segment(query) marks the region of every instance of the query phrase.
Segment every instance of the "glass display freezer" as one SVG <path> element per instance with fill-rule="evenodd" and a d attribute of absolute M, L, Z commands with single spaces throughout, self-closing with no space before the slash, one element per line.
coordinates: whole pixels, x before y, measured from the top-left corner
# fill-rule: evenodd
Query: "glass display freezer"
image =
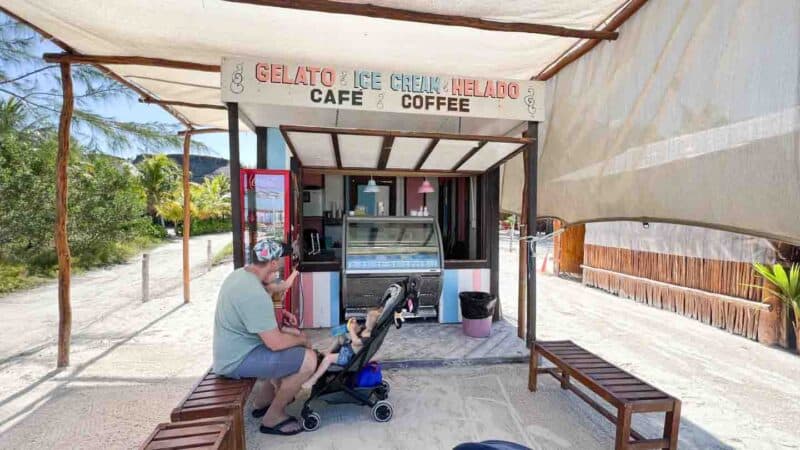
<path fill-rule="evenodd" d="M 349 216 L 344 219 L 342 275 L 342 303 L 346 318 L 363 316 L 368 309 L 379 306 L 383 293 L 390 284 L 416 275 L 421 279 L 419 309 L 416 317 L 436 317 L 441 293 L 444 264 L 440 229 L 434 217 L 369 217 Z"/>

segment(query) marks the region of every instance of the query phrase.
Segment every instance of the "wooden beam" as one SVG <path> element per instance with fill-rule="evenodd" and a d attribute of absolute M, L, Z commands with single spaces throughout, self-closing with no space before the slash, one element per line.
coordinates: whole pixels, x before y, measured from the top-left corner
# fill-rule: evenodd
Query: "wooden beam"
<path fill-rule="evenodd" d="M 457 170 L 464 164 L 482 148 L 487 144 L 487 141 L 483 141 L 469 151 L 453 166 L 452 170 L 455 171 Z"/>
<path fill-rule="evenodd" d="M 155 99 L 151 97 L 144 97 L 139 99 L 139 103 L 153 104 L 160 105 L 177 106 L 208 109 L 227 110 L 227 109 L 224 105 L 206 104 L 195 103 L 179 101 L 165 100 L 161 100 Z"/>
<path fill-rule="evenodd" d="M 491 166 L 487 171 L 501 166 L 518 155 L 518 154 L 526 149 L 528 145 L 523 145 L 518 148 Z"/>
<path fill-rule="evenodd" d="M 268 160 L 268 131 L 266 127 L 256 127 L 255 131 L 256 137 L 256 146 L 257 156 L 256 167 L 259 169 L 266 169 L 269 167 Z"/>
<path fill-rule="evenodd" d="M 382 143 L 380 157 L 379 155 L 378 168 L 380 170 L 385 170 L 387 166 L 388 162 L 392 149 L 393 143 L 395 138 L 391 136 L 385 136 Z"/>
<path fill-rule="evenodd" d="M 587 53 L 600 43 L 599 39 L 590 38 L 590 39 L 577 42 L 558 57 L 557 59 L 547 66 L 537 75 L 532 79 L 544 81 L 554 76 L 565 67 Z M 622 25 L 648 1 L 646 0 L 630 0 L 628 3 L 614 11 L 609 17 L 604 20 L 600 30 L 609 31 L 615 31 Z"/>
<path fill-rule="evenodd" d="M 419 138 L 467 141 L 481 141 L 526 144 L 531 141 L 526 138 L 518 138 L 506 136 L 474 135 L 432 132 L 415 132 L 391 130 L 361 129 L 292 125 L 280 125 L 281 131 L 290 132 L 313 133 L 331 133 L 355 135 L 368 136 L 377 136 L 381 137 L 390 136 L 396 138 Z"/>
<path fill-rule="evenodd" d="M 536 236 L 537 203 L 538 163 L 538 122 L 528 122 L 527 136 L 532 140 L 524 151 L 528 152 L 527 165 L 524 169 L 526 173 L 527 189 L 527 204 L 526 215 L 527 235 Z M 530 347 L 535 344 L 536 336 L 536 251 L 535 243 L 529 246 L 527 265 L 527 315 L 526 344 Z"/>
<path fill-rule="evenodd" d="M 342 169 L 342 164 L 340 147 L 337 133 L 332 133 L 331 135 L 333 151 L 336 164 L 338 169 Z"/>
<path fill-rule="evenodd" d="M 295 147 L 293 143 L 289 137 L 288 132 L 281 127 L 280 131 L 287 145 L 288 146 L 293 157 L 299 159 L 297 160 L 301 162 L 302 165 L 302 161 L 299 158 Z"/>
<path fill-rule="evenodd" d="M 185 133 L 184 137 L 183 150 L 182 185 L 183 183 L 183 212 L 182 261 L 183 289 L 184 303 L 189 303 L 190 299 L 190 276 L 189 245 L 191 221 L 190 207 L 191 205 L 190 180 L 190 150 L 192 133 Z"/>
<path fill-rule="evenodd" d="M 70 149 L 70 133 L 71 123 L 74 107 L 74 98 L 71 71 L 71 67 L 69 63 L 60 64 L 62 92 L 62 106 L 60 114 L 58 133 L 58 147 L 56 159 L 56 217 L 54 231 L 54 239 L 58 262 L 58 299 L 59 321 L 57 367 L 65 367 L 69 365 L 69 358 L 72 321 L 70 291 L 71 257 L 68 239 L 67 223 L 68 219 L 68 168 Z"/>
<path fill-rule="evenodd" d="M 241 182 L 240 163 L 239 140 L 239 128 L 238 103 L 227 103 L 228 111 L 229 160 L 231 189 L 231 212 L 234 268 L 239 268 L 244 266 L 243 233 L 241 211 Z"/>
<path fill-rule="evenodd" d="M 617 33 L 601 30 L 590 30 L 569 28 L 560 26 L 529 23 L 523 22 L 507 22 L 491 21 L 473 17 L 432 13 L 380 6 L 369 4 L 358 4 L 335 1 L 319 0 L 227 0 L 232 2 L 300 10 L 361 16 L 375 18 L 447 26 L 455 26 L 479 29 L 487 31 L 529 33 L 578 38 L 606 39 L 613 40 L 617 38 Z"/>
<path fill-rule="evenodd" d="M 88 55 L 69 53 L 44 53 L 43 58 L 46 62 L 55 63 L 60 63 L 65 62 L 73 64 L 99 64 L 122 65 L 131 65 L 150 66 L 218 73 L 221 70 L 220 65 L 198 63 L 140 56 L 112 55 Z"/>
<path fill-rule="evenodd" d="M 178 136 L 184 136 L 187 134 L 191 134 L 193 135 L 215 133 L 226 132 L 229 130 L 222 128 L 199 128 L 201 129 L 190 128 L 190 129 L 178 131 Z"/>
<path fill-rule="evenodd" d="M 337 175 L 387 177 L 420 177 L 424 176 L 436 178 L 453 177 L 468 177 L 474 175 L 478 175 L 481 173 L 472 171 L 468 172 L 457 172 L 430 170 L 394 169 L 381 170 L 365 168 L 336 168 L 313 166 L 303 166 L 303 173 L 327 175 Z"/>
<path fill-rule="evenodd" d="M 437 138 L 433 138 L 430 142 L 417 162 L 415 166 L 415 171 L 421 171 L 424 164 L 440 140 Z"/>

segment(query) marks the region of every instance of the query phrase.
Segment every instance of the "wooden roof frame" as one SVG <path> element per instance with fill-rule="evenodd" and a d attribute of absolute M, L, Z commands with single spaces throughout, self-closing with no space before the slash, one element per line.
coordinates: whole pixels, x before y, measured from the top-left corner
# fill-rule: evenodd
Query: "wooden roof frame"
<path fill-rule="evenodd" d="M 350 15 L 444 26 L 455 26 L 479 29 L 487 31 L 527 33 L 586 39 L 614 40 L 618 38 L 618 33 L 612 30 L 600 29 L 577 29 L 560 26 L 521 22 L 506 22 L 485 20 L 475 17 L 441 14 L 367 4 L 360 4 L 326 0 L 225 0 L 230 2 L 262 6 L 336 14 Z"/>
<path fill-rule="evenodd" d="M 489 21 L 472 17 L 437 14 L 371 5 L 322 0 L 227 0 L 238 3 L 369 17 L 450 26 L 458 26 L 492 31 L 534 33 L 583 39 L 568 49 L 532 79 L 546 80 L 556 75 L 559 71 L 591 50 L 602 40 L 615 40 L 618 36 L 617 29 L 639 10 L 648 0 L 629 0 L 614 11 L 602 23 L 590 30 L 578 29 L 538 24 Z M 90 55 L 80 54 L 70 45 L 20 17 L 1 5 L 0 11 L 35 31 L 62 49 L 64 53 L 43 55 L 45 60 L 51 62 L 66 62 L 76 64 L 88 64 L 139 94 L 143 102 L 158 105 L 189 129 L 193 129 L 197 126 L 173 107 L 177 106 L 214 109 L 222 109 L 218 106 L 158 98 L 147 90 L 109 69 L 104 65 L 139 65 L 211 72 L 220 72 L 220 65 L 133 55 Z M 243 120 L 254 130 L 254 123 L 244 115 Z"/>
<path fill-rule="evenodd" d="M 325 127 L 290 125 L 281 125 L 279 128 L 292 154 L 302 164 L 289 133 L 308 133 L 331 134 L 336 167 L 303 166 L 304 170 L 317 174 L 376 175 L 391 176 L 411 176 L 454 177 L 479 175 L 498 167 L 525 149 L 533 141 L 525 137 L 517 137 L 426 132 Z M 348 135 L 382 137 L 381 152 L 375 168 L 353 167 L 343 167 L 341 161 L 341 152 L 339 146 L 338 135 Z M 421 168 L 441 140 L 478 141 L 478 144 L 461 157 L 449 170 L 425 170 Z M 395 138 L 431 139 L 413 168 L 408 169 L 386 168 Z M 490 142 L 519 144 L 519 147 L 485 170 L 458 171 L 464 164 Z"/>

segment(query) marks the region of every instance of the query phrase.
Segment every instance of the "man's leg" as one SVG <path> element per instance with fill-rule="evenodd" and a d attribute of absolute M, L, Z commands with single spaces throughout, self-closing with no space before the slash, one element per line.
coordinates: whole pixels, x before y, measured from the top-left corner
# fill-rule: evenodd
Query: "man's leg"
<path fill-rule="evenodd" d="M 302 383 L 311 377 L 316 368 L 317 358 L 315 352 L 306 348 L 303 362 L 299 370 L 295 373 L 281 379 L 279 383 L 279 388 L 276 392 L 270 407 L 262 420 L 262 424 L 267 427 L 273 427 L 289 417 L 285 410 L 289 403 L 291 403 L 300 389 Z M 288 425 L 282 427 L 282 431 L 291 431 L 298 428 L 299 424 L 295 425 Z"/>
<path fill-rule="evenodd" d="M 259 379 L 254 389 L 254 398 L 253 403 L 254 409 L 260 409 L 270 404 L 274 399 L 276 390 L 272 380 L 264 379 Z"/>

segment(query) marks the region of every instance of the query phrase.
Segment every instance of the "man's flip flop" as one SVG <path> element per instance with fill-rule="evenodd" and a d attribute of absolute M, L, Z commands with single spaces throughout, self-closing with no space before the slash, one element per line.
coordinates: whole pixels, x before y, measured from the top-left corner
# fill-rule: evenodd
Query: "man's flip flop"
<path fill-rule="evenodd" d="M 273 427 L 269 427 L 262 425 L 260 427 L 260 432 L 265 434 L 285 436 L 289 436 L 298 434 L 304 431 L 298 419 L 294 417 L 290 417 L 285 420 L 277 424 Z M 284 431 L 280 428 L 292 422 L 298 423 L 299 428 L 295 430 L 289 431 Z"/>
<path fill-rule="evenodd" d="M 271 405 L 272 404 L 267 404 L 266 406 L 262 408 L 254 409 L 251 414 L 255 418 L 260 418 L 264 416 Z M 290 404 L 297 400 L 295 396 Z"/>

